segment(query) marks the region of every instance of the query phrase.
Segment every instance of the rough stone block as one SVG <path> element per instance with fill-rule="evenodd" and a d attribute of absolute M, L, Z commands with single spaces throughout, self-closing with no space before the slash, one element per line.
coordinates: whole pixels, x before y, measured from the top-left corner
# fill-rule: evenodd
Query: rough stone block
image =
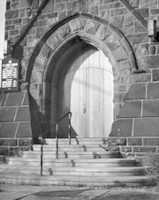
<path fill-rule="evenodd" d="M 9 108 L 0 108 L 0 122 L 9 122 L 14 120 L 15 112 L 16 112 L 16 108 L 12 108 L 8 107 Z"/>
<path fill-rule="evenodd" d="M 128 118 L 139 117 L 141 114 L 141 103 L 140 101 L 137 101 L 133 102 L 126 102 L 120 110 L 119 114 L 119 118 Z"/>
<path fill-rule="evenodd" d="M 99 26 L 99 24 L 98 23 L 94 23 L 94 22 L 90 20 L 88 21 L 87 22 L 87 23 L 85 27 L 85 28 L 88 34 L 89 33 L 93 35 L 95 35 Z"/>
<path fill-rule="evenodd" d="M 123 15 L 127 14 L 127 9 L 125 8 L 117 8 L 119 9 L 115 9 L 111 10 L 111 16 L 113 16 L 116 15 L 114 16 L 119 15 Z"/>
<path fill-rule="evenodd" d="M 129 0 L 129 3 L 132 7 L 137 8 L 139 7 L 139 0 Z"/>
<path fill-rule="evenodd" d="M 2 147 L 1 145 L 0 150 L 0 155 L 4 155 L 8 156 L 9 150 L 8 152 L 8 147 Z"/>
<path fill-rule="evenodd" d="M 158 68 L 159 66 L 159 56 L 148 56 L 146 57 L 145 58 L 145 62 L 149 68 Z"/>
<path fill-rule="evenodd" d="M 16 123 L 0 123 L 0 138 L 14 138 L 15 137 L 15 133 L 17 125 Z"/>
<path fill-rule="evenodd" d="M 143 145 L 146 146 L 159 146 L 159 137 L 157 138 L 143 138 Z"/>
<path fill-rule="evenodd" d="M 134 20 L 131 15 L 127 14 L 129 15 L 125 15 L 124 18 L 124 25 L 123 29 L 125 34 L 129 34 L 133 32 L 134 32 Z"/>
<path fill-rule="evenodd" d="M 72 10 L 78 12 L 80 8 L 80 2 L 78 1 L 69 1 L 71 2 L 67 1 L 67 8 L 68 10 Z"/>
<path fill-rule="evenodd" d="M 17 144 L 17 140 L 15 139 L 0 139 L 0 146 L 16 146 Z"/>
<path fill-rule="evenodd" d="M 21 123 L 18 129 L 16 137 L 19 138 L 24 138 L 28 137 L 31 138 L 32 136 L 31 130 L 31 126 L 30 123 L 26 122 L 27 123 L 22 122 L 24 123 Z"/>
<path fill-rule="evenodd" d="M 25 95 L 24 100 L 22 104 L 25 105 L 29 105 L 29 98 L 27 93 L 25 93 Z"/>
<path fill-rule="evenodd" d="M 122 120 L 118 120 L 114 122 L 112 126 L 112 130 L 110 134 L 110 136 L 120 137 L 131 136 L 132 126 L 132 120 L 130 119 L 120 119 Z"/>
<path fill-rule="evenodd" d="M 66 5 L 65 2 L 62 2 L 58 3 L 58 1 L 55 5 L 54 10 L 61 11 L 65 10 L 66 9 Z"/>
<path fill-rule="evenodd" d="M 159 13 L 159 9 L 151 9 L 150 11 L 151 15 L 158 15 Z"/>
<path fill-rule="evenodd" d="M 159 98 L 159 83 L 149 83 L 147 89 L 147 98 L 152 99 Z"/>
<path fill-rule="evenodd" d="M 114 94 L 115 98 L 114 96 L 114 102 L 117 103 L 123 102 L 124 98 L 126 94 L 127 93 L 116 93 Z"/>
<path fill-rule="evenodd" d="M 82 29 L 82 25 L 79 19 L 74 19 L 76 20 L 71 21 L 69 24 L 71 31 L 74 32 Z"/>
<path fill-rule="evenodd" d="M 153 154 L 155 153 L 146 154 L 148 153 L 144 154 L 145 155 L 137 158 L 141 163 L 143 166 L 150 166 L 150 171 L 146 171 L 150 174 L 148 175 L 155 175 L 156 177 L 156 173 L 158 176 L 159 172 L 159 155 L 158 153 L 156 154 L 157 153 Z"/>
<path fill-rule="evenodd" d="M 112 143 L 115 143 L 117 145 L 127 145 L 127 141 L 125 137 L 124 138 L 120 137 L 109 137 L 108 140 L 109 141 Z"/>
<path fill-rule="evenodd" d="M 21 156 L 21 149 L 18 147 L 9 147 L 8 150 L 8 156 Z"/>
<path fill-rule="evenodd" d="M 29 146 L 22 146 L 20 147 L 21 151 L 27 151 L 31 150 L 31 147 Z"/>
<path fill-rule="evenodd" d="M 9 19 L 14 19 L 18 17 L 19 13 L 19 11 L 17 10 L 10 10 L 6 12 L 6 18 Z"/>
<path fill-rule="evenodd" d="M 146 33 L 142 33 L 134 34 L 134 35 L 130 33 L 127 37 L 128 37 L 128 39 L 134 44 L 138 44 L 142 42 L 140 41 L 144 42 L 148 42 L 148 41 L 147 37 L 148 39 L 147 34 L 148 33 L 144 34 Z"/>
<path fill-rule="evenodd" d="M 30 139 L 20 139 L 18 142 L 19 146 L 31 146 L 32 144 L 32 140 Z"/>
<path fill-rule="evenodd" d="M 142 138 L 138 138 L 133 137 L 129 138 L 128 139 L 128 145 L 131 146 L 138 146 L 142 145 Z"/>
<path fill-rule="evenodd" d="M 159 106 L 159 100 L 155 101 L 144 101 L 143 104 L 143 117 L 159 116 L 159 108 L 158 110 Z"/>
<path fill-rule="evenodd" d="M 43 13 L 48 13 L 52 11 L 53 9 L 53 5 L 51 4 L 54 4 L 54 1 L 49 1 L 45 8 L 43 9 Z M 37 7 L 38 9 L 38 6 Z"/>
<path fill-rule="evenodd" d="M 119 45 L 116 41 L 110 42 L 108 41 L 112 39 L 112 36 L 110 36 L 109 38 L 108 36 L 106 43 L 111 50 L 113 50 L 113 55 L 115 56 L 116 60 L 121 61 L 119 60 L 127 59 L 127 53 L 123 50 L 124 49 L 119 46 Z"/>
<path fill-rule="evenodd" d="M 145 27 L 142 26 L 140 22 L 136 21 L 135 24 L 135 31 L 136 33 L 145 32 Z"/>
<path fill-rule="evenodd" d="M 127 86 L 124 82 L 124 84 L 120 84 L 118 88 L 118 91 L 122 93 L 122 92 L 125 93 L 126 93 L 128 89 L 128 84 Z M 120 77 L 120 82 L 122 78 L 123 77 Z"/>
<path fill-rule="evenodd" d="M 123 27 L 124 21 L 124 16 L 120 15 L 122 16 L 113 16 L 112 19 L 112 24 L 117 27 L 119 28 Z"/>
<path fill-rule="evenodd" d="M 128 153 L 132 152 L 132 147 L 121 146 L 120 149 L 121 152 Z"/>
<path fill-rule="evenodd" d="M 146 82 L 150 82 L 151 80 L 151 73 L 142 73 L 140 74 L 133 74 L 131 77 L 131 82 L 133 83 Z"/>
<path fill-rule="evenodd" d="M 133 147 L 133 152 L 142 152 L 140 153 L 147 152 L 148 154 L 148 152 L 152 153 L 150 152 L 156 152 L 156 147 Z"/>
<path fill-rule="evenodd" d="M 157 4 L 158 6 L 157 1 L 158 0 L 150 0 L 152 1 L 147 0 L 144 0 L 140 1 L 140 6 L 144 8 L 157 8 Z"/>
<path fill-rule="evenodd" d="M 145 18 L 147 18 L 149 14 L 149 9 L 147 8 L 142 8 L 137 10 L 140 14 L 141 15 Z"/>
<path fill-rule="evenodd" d="M 30 121 L 30 114 L 29 107 L 20 107 L 18 110 L 17 115 L 15 120 L 18 121 Z"/>
<path fill-rule="evenodd" d="M 7 106 L 16 106 L 21 105 L 24 94 L 23 92 L 13 92 L 15 93 L 10 93 L 9 92 L 8 97 L 5 104 Z"/>
<path fill-rule="evenodd" d="M 151 45 L 149 48 L 149 54 L 151 55 L 155 55 L 157 50 L 156 46 L 155 45 Z"/>
<path fill-rule="evenodd" d="M 148 117 L 150 118 L 136 119 L 135 118 L 134 125 L 134 136 L 159 136 L 159 118 L 157 117 L 150 117 L 152 118 Z"/>
<path fill-rule="evenodd" d="M 14 36 L 18 35 L 19 34 L 19 30 L 18 29 L 14 29 L 14 30 L 9 31 L 9 35 Z"/>
<path fill-rule="evenodd" d="M 153 81 L 159 81 L 159 69 L 154 69 L 156 70 L 152 70 L 152 77 Z"/>
<path fill-rule="evenodd" d="M 144 84 L 135 84 L 131 86 L 129 90 L 124 99 L 127 100 L 140 99 L 144 99 L 146 94 L 146 89 Z"/>
<path fill-rule="evenodd" d="M 12 30 L 15 28 L 15 25 L 10 25 L 6 27 L 6 29 L 7 31 Z"/>

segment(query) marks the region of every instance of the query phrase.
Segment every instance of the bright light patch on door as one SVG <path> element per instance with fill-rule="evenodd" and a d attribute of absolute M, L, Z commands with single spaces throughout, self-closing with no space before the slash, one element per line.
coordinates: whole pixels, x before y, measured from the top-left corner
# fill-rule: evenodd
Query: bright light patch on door
<path fill-rule="evenodd" d="M 90 55 L 85 59 L 84 58 L 87 56 L 83 56 L 83 62 L 79 68 L 76 72 L 73 79 L 71 89 L 71 102 L 72 120 L 72 124 L 73 128 L 79 137 L 104 137 L 108 136 L 111 130 L 113 119 L 113 96 L 114 92 L 113 81 L 113 75 L 111 63 L 110 63 L 108 58 L 104 55 L 102 51 L 97 51 Z"/>

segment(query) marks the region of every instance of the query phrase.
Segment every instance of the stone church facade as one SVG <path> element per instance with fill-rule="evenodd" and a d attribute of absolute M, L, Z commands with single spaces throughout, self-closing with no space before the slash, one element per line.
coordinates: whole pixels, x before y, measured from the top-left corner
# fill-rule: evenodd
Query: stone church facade
<path fill-rule="evenodd" d="M 111 62 L 114 80 L 114 120 L 109 136 L 113 141 L 119 138 L 122 145 L 121 150 L 133 154 L 146 153 L 152 153 L 156 154 L 159 150 L 159 45 L 157 39 L 153 41 L 148 37 L 148 24 L 149 20 L 156 20 L 158 27 L 159 11 L 159 0 L 46 0 L 40 1 L 36 0 L 32 1 L 22 0 L 7 0 L 6 23 L 6 40 L 8 40 L 8 54 L 20 61 L 20 80 L 19 78 L 20 89 L 15 92 L 1 92 L 0 119 L 0 152 L 6 152 L 10 155 L 20 147 L 26 150 L 31 144 L 31 140 L 35 141 L 41 135 L 46 138 L 55 137 L 55 125 L 56 119 L 70 109 L 69 98 L 64 103 L 62 100 L 65 94 L 70 94 L 70 89 L 71 77 L 69 81 L 68 88 L 63 89 L 63 84 L 65 77 L 74 61 L 83 53 L 91 50 L 94 48 L 99 49 L 108 57 Z"/>

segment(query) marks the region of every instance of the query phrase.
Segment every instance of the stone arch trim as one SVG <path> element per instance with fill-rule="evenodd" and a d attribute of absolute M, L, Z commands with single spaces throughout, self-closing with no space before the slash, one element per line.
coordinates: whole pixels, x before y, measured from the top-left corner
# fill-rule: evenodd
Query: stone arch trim
<path fill-rule="evenodd" d="M 120 104 L 123 103 L 124 96 L 128 90 L 129 84 L 130 84 L 129 79 L 130 72 L 134 70 L 138 70 L 138 67 L 136 59 L 135 54 L 131 45 L 123 33 L 117 28 L 111 24 L 107 21 L 87 14 L 80 14 L 78 13 L 65 19 L 58 23 L 50 29 L 36 46 L 30 59 L 29 64 L 27 69 L 26 80 L 29 84 L 30 103 L 34 108 L 31 115 L 34 119 L 36 114 L 38 117 L 37 121 L 42 121 L 43 124 L 39 127 L 39 131 L 42 130 L 42 132 L 47 129 L 46 126 L 51 126 L 48 124 L 49 118 L 46 116 L 50 114 L 45 108 L 44 104 L 49 103 L 50 100 L 46 96 L 48 86 L 52 80 L 48 79 L 47 75 L 51 72 L 56 77 L 56 68 L 50 71 L 50 68 L 52 68 L 52 60 L 56 57 L 58 52 L 67 44 L 73 39 L 77 37 L 86 43 L 94 46 L 97 48 L 101 49 L 104 53 L 111 61 L 116 84 L 115 83 L 116 87 L 114 91 L 115 97 L 116 102 L 114 102 L 115 108 L 115 116 L 117 116 L 116 113 L 120 108 Z M 39 132 L 36 129 L 35 132 Z M 54 79 L 55 77 L 51 78 Z"/>
<path fill-rule="evenodd" d="M 38 64 L 45 65 L 51 53 L 55 51 L 60 45 L 60 43 L 62 43 L 70 36 L 74 34 L 80 34 L 83 32 L 85 32 L 91 35 L 95 34 L 98 38 L 101 41 L 105 43 L 112 52 L 118 47 L 121 49 L 117 49 L 122 52 L 122 57 L 118 58 L 115 56 L 117 56 L 116 52 L 112 53 L 116 59 L 117 61 L 124 62 L 122 61 L 129 63 L 130 69 L 131 70 L 138 70 L 139 68 L 137 62 L 137 61 L 133 48 L 128 40 L 124 34 L 116 27 L 108 21 L 91 15 L 89 14 L 82 13 L 78 13 L 71 16 L 70 16 L 61 21 L 56 24 L 50 29 L 49 29 L 40 41 L 36 46 L 30 58 L 29 63 L 27 69 L 25 81 L 30 83 L 30 82 L 32 75 L 33 70 Z M 61 31 L 61 35 L 57 33 L 60 29 L 64 31 Z M 46 47 L 48 52 L 44 54 Z M 113 46 L 113 44 L 115 45 L 114 41 L 115 41 L 117 46 Z M 52 42 L 53 46 L 50 45 Z M 51 43 L 49 44 L 50 39 Z"/>

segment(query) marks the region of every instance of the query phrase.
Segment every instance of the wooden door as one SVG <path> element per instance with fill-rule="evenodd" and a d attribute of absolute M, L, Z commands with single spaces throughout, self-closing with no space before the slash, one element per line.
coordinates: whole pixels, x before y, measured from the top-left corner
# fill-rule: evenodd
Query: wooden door
<path fill-rule="evenodd" d="M 75 131 L 79 137 L 104 137 L 108 136 L 110 132 L 113 119 L 113 78 L 112 69 L 111 65 L 108 60 L 105 56 L 101 51 L 97 51 L 91 55 L 86 59 L 83 62 L 79 68 L 76 72 L 73 79 L 71 89 L 71 100 L 72 122 L 72 126 Z"/>

